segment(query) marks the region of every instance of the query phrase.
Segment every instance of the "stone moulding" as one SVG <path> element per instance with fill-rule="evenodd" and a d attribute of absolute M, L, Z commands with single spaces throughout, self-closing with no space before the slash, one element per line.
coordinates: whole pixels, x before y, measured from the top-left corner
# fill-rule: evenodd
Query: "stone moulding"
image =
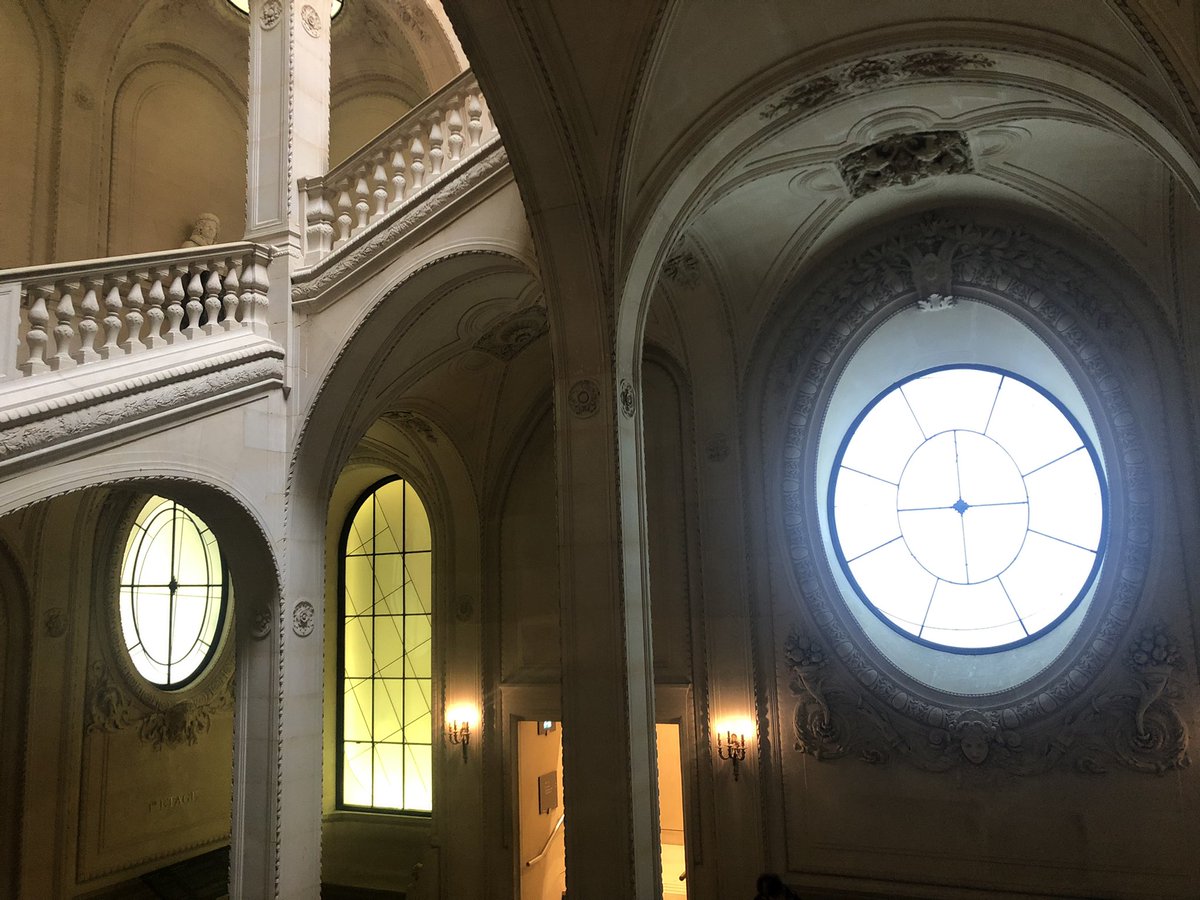
<path fill-rule="evenodd" d="M 249 345 L 173 366 L 166 365 L 138 376 L 122 378 L 91 388 L 9 408 L 0 412 L 0 474 L 34 459 L 43 462 L 46 456 L 70 453 L 103 436 L 165 417 L 174 419 L 214 403 L 223 404 L 246 395 L 283 387 L 283 349 L 269 340 L 255 338 Z"/>
<path fill-rule="evenodd" d="M 797 747 L 822 759 L 855 754 L 876 762 L 898 753 L 931 770 L 980 757 L 1016 771 L 1033 772 L 1028 752 L 1018 752 L 1061 724 L 1099 729 L 1091 718 L 1121 711 L 1122 694 L 1099 696 L 1096 682 L 1122 646 L 1142 596 L 1150 556 L 1152 524 L 1150 479 L 1142 435 L 1114 360 L 1135 342 L 1131 321 L 1100 276 L 1068 254 L 1019 227 L 980 224 L 943 214 L 929 214 L 911 222 L 892 237 L 836 264 L 807 299 L 803 313 L 784 329 L 770 375 L 775 387 L 772 416 L 784 415 L 780 471 L 782 527 L 801 611 L 810 624 L 785 645 L 789 682 L 796 697 Z M 836 362 L 880 311 L 919 296 L 926 280 L 921 263 L 931 257 L 945 257 L 955 294 L 973 291 L 1004 300 L 1055 337 L 1060 352 L 1089 383 L 1111 440 L 1110 480 L 1122 486 L 1114 536 L 1095 606 L 1062 657 L 1019 689 L 996 698 L 950 695 L 926 686 L 900 672 L 862 635 L 834 584 L 822 551 L 810 481 L 805 472 L 823 413 L 818 397 L 839 371 Z M 1185 764 L 1186 735 L 1164 707 L 1166 690 L 1150 703 L 1163 735 L 1160 750 L 1145 763 L 1152 769 Z M 820 649 L 820 664 L 811 661 L 810 641 Z M 1121 719 L 1110 728 L 1127 728 L 1128 719 Z M 1072 748 L 1086 742 L 1076 734 Z"/>

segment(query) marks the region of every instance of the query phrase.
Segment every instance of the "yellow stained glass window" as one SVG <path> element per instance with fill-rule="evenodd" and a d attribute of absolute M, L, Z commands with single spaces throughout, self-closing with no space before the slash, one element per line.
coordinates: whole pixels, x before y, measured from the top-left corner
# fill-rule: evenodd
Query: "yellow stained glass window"
<path fill-rule="evenodd" d="M 432 673 L 431 634 L 432 545 L 430 523 L 423 503 L 409 483 L 399 478 L 375 486 L 351 513 L 342 544 L 341 597 L 342 630 L 339 785 L 341 806 L 416 812 L 432 811 Z"/>
<path fill-rule="evenodd" d="M 139 510 L 128 538 L 122 562 L 119 590 L 120 623 L 126 649 L 136 670 L 155 686 L 174 690 L 186 685 L 201 673 L 214 654 L 224 618 L 227 594 L 227 578 L 215 536 L 197 515 L 172 500 L 155 495 Z"/>

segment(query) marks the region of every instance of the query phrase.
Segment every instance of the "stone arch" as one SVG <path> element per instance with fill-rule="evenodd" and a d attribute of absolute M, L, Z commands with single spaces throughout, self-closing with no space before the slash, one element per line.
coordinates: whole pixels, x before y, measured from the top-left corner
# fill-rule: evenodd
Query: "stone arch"
<path fill-rule="evenodd" d="M 0 619 L 0 673 L 3 677 L 0 693 L 0 716 L 5 726 L 0 742 L 0 794 L 6 801 L 0 828 L 0 886 L 12 896 L 19 894 L 23 789 L 26 753 L 26 728 L 30 657 L 32 645 L 29 592 L 16 557 L 4 541 L 0 540 Z M 45 627 L 57 629 L 57 624 L 48 621 Z"/>

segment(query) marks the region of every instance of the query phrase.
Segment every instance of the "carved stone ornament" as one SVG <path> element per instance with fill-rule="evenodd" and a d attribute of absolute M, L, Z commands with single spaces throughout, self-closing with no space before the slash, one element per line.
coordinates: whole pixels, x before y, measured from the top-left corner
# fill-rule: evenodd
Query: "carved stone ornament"
<path fill-rule="evenodd" d="M 630 418 L 634 416 L 636 405 L 636 393 L 631 383 L 625 379 L 620 379 L 619 396 L 621 412 L 625 417 Z"/>
<path fill-rule="evenodd" d="M 228 678 L 220 691 L 200 702 L 184 699 L 164 709 L 154 711 L 144 716 L 139 729 L 139 737 L 157 749 L 185 744 L 195 745 L 201 735 L 210 730 L 213 713 L 233 707 L 233 680 Z"/>
<path fill-rule="evenodd" d="M 384 412 L 382 418 L 400 429 L 414 433 L 418 435 L 431 444 L 438 444 L 438 437 L 431 424 L 428 420 L 413 412 L 404 410 Z"/>
<path fill-rule="evenodd" d="M 829 658 L 818 641 L 793 630 L 784 644 L 791 693 L 798 698 L 793 718 L 793 748 L 822 761 L 851 757 L 876 765 L 899 757 L 923 770 L 939 772 L 964 764 L 977 767 L 990 765 L 1016 775 L 1032 775 L 1066 763 L 1083 774 L 1102 774 L 1117 766 L 1154 775 L 1189 766 L 1187 727 L 1178 710 L 1183 690 L 1170 677 L 1183 667 L 1179 651 L 1162 624 L 1144 629 L 1129 647 L 1126 676 L 1119 675 L 1089 703 L 1030 728 L 996 710 L 930 709 L 924 726 L 916 729 L 893 709 L 848 686 L 829 671 Z"/>
<path fill-rule="evenodd" d="M 300 17 L 303 27 L 310 36 L 316 38 L 321 34 L 322 26 L 322 22 L 320 16 L 314 7 L 306 3 L 301 9 Z"/>
<path fill-rule="evenodd" d="M 505 362 L 512 360 L 537 339 L 549 331 L 547 311 L 544 306 L 534 305 L 515 312 L 505 317 L 476 341 L 474 348 L 487 353 Z"/>
<path fill-rule="evenodd" d="M 282 16 L 283 10 L 283 5 L 281 0 L 266 0 L 261 8 L 260 21 L 261 27 L 265 30 L 269 30 L 275 27 L 279 22 Z"/>
<path fill-rule="evenodd" d="M 43 619 L 43 624 L 47 635 L 53 638 L 57 638 L 63 636 L 66 632 L 68 625 L 68 619 L 65 610 L 60 607 L 54 607 L 46 612 Z"/>
<path fill-rule="evenodd" d="M 130 698 L 111 677 L 104 662 L 96 660 L 89 665 L 86 693 L 87 714 L 86 733 L 113 732 L 132 725 L 138 719 L 132 707 Z"/>
<path fill-rule="evenodd" d="M 924 179 L 943 175 L 966 174 L 973 171 L 973 162 L 966 136 L 959 131 L 941 130 L 894 135 L 845 155 L 837 165 L 852 197 L 858 198 L 877 190 L 898 185 L 907 186 Z"/>
<path fill-rule="evenodd" d="M 665 278 L 678 286 L 688 288 L 695 287 L 700 281 L 699 259 L 689 250 L 677 250 L 669 256 L 664 263 L 662 272 Z"/>
<path fill-rule="evenodd" d="M 292 622 L 293 632 L 301 638 L 311 635 L 315 627 L 316 621 L 315 609 L 312 603 L 306 600 L 301 600 L 293 607 Z"/>
<path fill-rule="evenodd" d="M 460 595 L 457 599 L 455 611 L 456 620 L 462 623 L 469 622 L 472 618 L 474 614 L 474 605 L 472 597 L 468 595 Z"/>
<path fill-rule="evenodd" d="M 705 450 L 707 459 L 711 462 L 720 462 L 725 460 L 729 454 L 729 439 L 727 435 L 723 433 L 719 433 L 713 435 L 706 444 Z"/>
<path fill-rule="evenodd" d="M 270 608 L 260 608 L 255 612 L 252 620 L 250 629 L 251 637 L 257 640 L 262 640 L 268 637 L 271 632 L 273 616 Z"/>
<path fill-rule="evenodd" d="M 964 762 L 1029 773 L 1068 757 L 1081 769 L 1098 769 L 1114 758 L 1129 767 L 1153 770 L 1182 766 L 1186 741 L 1166 686 L 1159 694 L 1148 670 L 1114 687 L 1097 683 L 1124 646 L 1146 584 L 1154 520 L 1145 439 L 1116 361 L 1131 352 L 1149 352 L 1112 283 L 1068 253 L 1020 226 L 978 222 L 942 214 L 927 214 L 895 225 L 888 238 L 830 262 L 776 333 L 764 419 L 777 436 L 780 526 L 804 627 L 784 649 L 794 695 L 796 747 L 821 759 L 852 755 L 876 762 L 898 755 L 933 771 Z M 904 674 L 864 636 L 835 581 L 824 551 L 810 470 L 825 409 L 820 403 L 841 373 L 836 363 L 885 316 L 931 293 L 985 296 L 1054 338 L 1058 353 L 1092 387 L 1098 412 L 1111 427 L 1110 483 L 1121 485 L 1122 501 L 1111 522 L 1111 540 L 1096 597 L 1070 644 L 1053 663 L 1004 695 L 970 697 L 942 692 Z M 819 642 L 824 666 L 806 660 L 805 642 Z M 1148 698 L 1142 725 L 1137 722 L 1138 696 Z M 1107 728 L 1101 749 L 1084 751 Z"/>
<path fill-rule="evenodd" d="M 801 114 L 809 112 L 832 101 L 843 99 L 877 89 L 882 86 L 908 80 L 936 78 L 960 74 L 967 71 L 994 67 L 994 60 L 979 54 L 970 54 L 949 50 L 930 50 L 911 53 L 902 56 L 866 58 L 855 63 L 842 66 L 789 88 L 779 99 L 768 104 L 760 114 L 763 119 L 770 119 L 780 114 Z"/>
<path fill-rule="evenodd" d="M 580 418 L 588 418 L 595 414 L 598 408 L 599 398 L 599 388 L 595 381 L 588 379 L 582 379 L 573 384 L 568 395 L 568 404 L 572 411 Z"/>

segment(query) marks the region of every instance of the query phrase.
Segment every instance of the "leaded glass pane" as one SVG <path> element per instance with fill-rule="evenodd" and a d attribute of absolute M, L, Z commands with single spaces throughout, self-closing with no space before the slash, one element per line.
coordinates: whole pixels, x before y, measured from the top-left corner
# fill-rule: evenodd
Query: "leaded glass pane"
<path fill-rule="evenodd" d="M 844 438 L 830 483 L 830 522 L 836 552 L 856 591 L 872 610 L 897 631 L 931 646 L 962 652 L 996 651 L 1037 637 L 1063 619 L 1084 595 L 1099 570 L 1106 531 L 1105 488 L 1099 458 L 1077 421 L 1048 393 L 1008 371 L 972 366 L 955 366 L 919 373 L 893 386 L 870 403 Z"/>
<path fill-rule="evenodd" d="M 425 812 L 431 810 L 432 661 L 430 602 L 433 581 L 428 517 L 414 489 L 403 480 L 393 480 L 378 487 L 360 503 L 348 528 L 343 560 L 343 690 L 341 720 L 344 747 L 341 801 L 344 805 Z"/>

